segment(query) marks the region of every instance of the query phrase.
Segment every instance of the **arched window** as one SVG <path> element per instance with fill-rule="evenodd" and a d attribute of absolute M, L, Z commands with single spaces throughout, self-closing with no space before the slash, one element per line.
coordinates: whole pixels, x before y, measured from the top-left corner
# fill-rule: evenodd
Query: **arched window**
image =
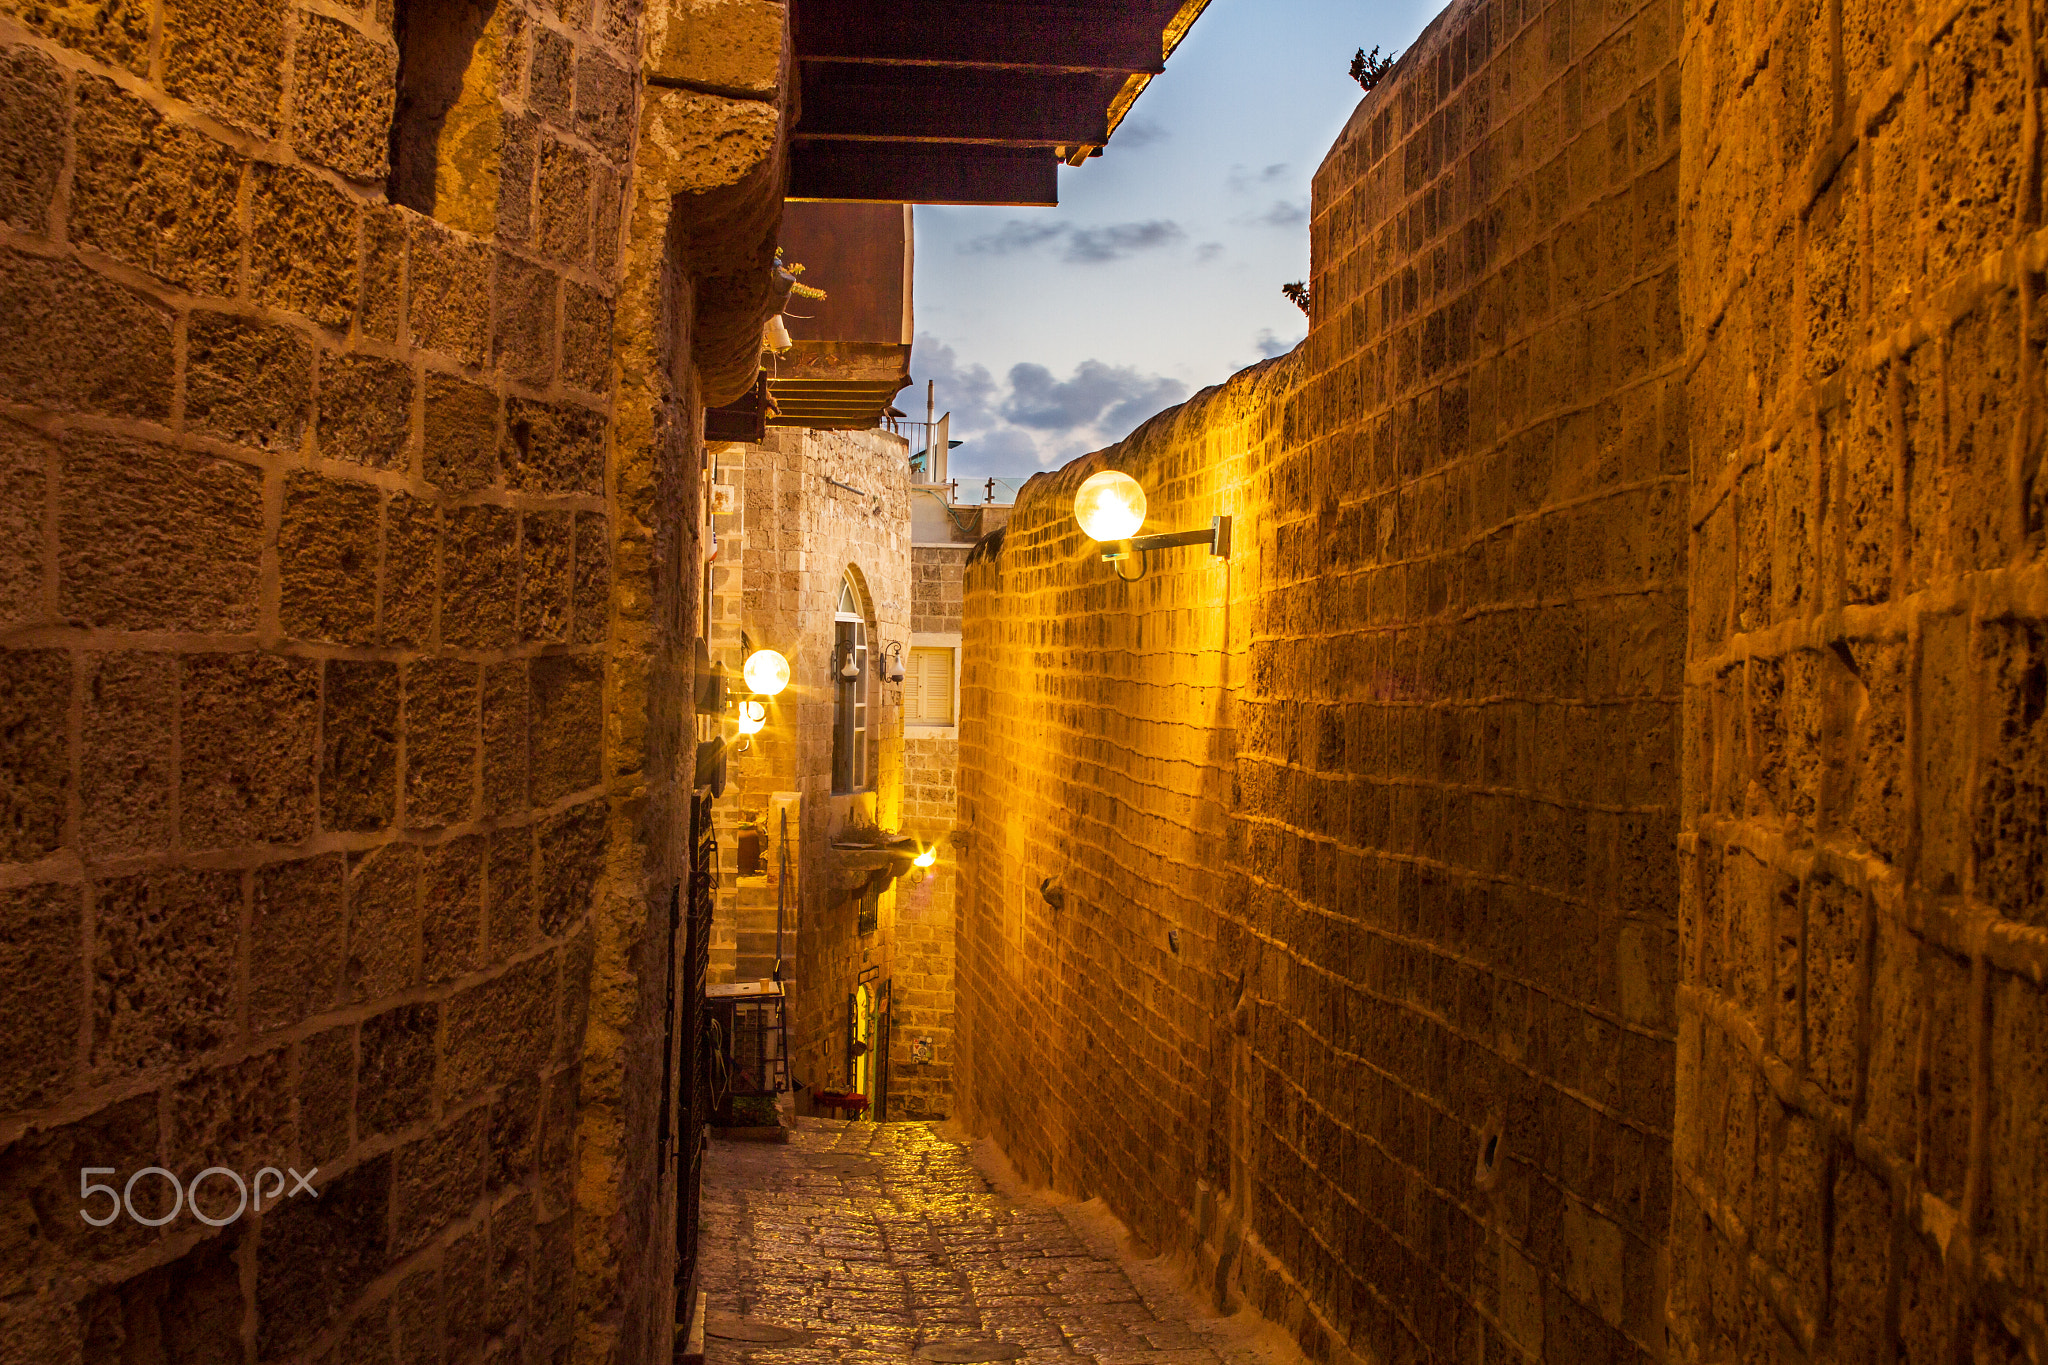
<path fill-rule="evenodd" d="M 843 580 L 835 614 L 833 666 L 834 695 L 833 790 L 840 793 L 866 790 L 871 784 L 870 672 L 867 622 L 859 590 L 850 572 Z"/>

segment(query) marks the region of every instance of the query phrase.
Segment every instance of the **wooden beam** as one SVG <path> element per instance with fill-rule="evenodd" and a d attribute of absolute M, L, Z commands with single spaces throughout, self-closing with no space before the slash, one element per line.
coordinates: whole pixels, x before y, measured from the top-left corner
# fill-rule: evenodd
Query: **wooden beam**
<path fill-rule="evenodd" d="M 936 204 L 984 204 L 1022 206 L 1056 206 L 1058 162 L 1049 150 L 921 143 L 809 142 L 798 139 L 791 148 L 788 198 Z"/>
<path fill-rule="evenodd" d="M 1152 5 L 1084 5 L 1036 3 L 1026 0 L 796 0 L 794 25 L 796 55 L 806 61 L 1114 73 L 1163 71 L 1165 19 Z"/>
<path fill-rule="evenodd" d="M 933 74 L 925 80 L 903 79 L 909 72 L 876 67 L 832 67 L 806 73 L 802 94 L 802 113 L 793 133 L 799 142 L 825 139 L 876 142 L 951 142 L 1018 147 L 1047 147 L 1104 142 L 1108 137 L 1107 108 L 1120 80 L 1091 75 L 989 72 L 977 76 Z"/>

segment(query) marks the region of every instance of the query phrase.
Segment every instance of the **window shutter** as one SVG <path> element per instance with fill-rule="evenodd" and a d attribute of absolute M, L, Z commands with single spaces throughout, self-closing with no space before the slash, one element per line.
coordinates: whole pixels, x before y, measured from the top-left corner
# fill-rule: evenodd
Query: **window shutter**
<path fill-rule="evenodd" d="M 954 651 L 949 648 L 922 647 L 912 649 L 911 665 L 906 671 L 905 695 L 907 723 L 948 727 L 953 724 L 953 681 Z"/>

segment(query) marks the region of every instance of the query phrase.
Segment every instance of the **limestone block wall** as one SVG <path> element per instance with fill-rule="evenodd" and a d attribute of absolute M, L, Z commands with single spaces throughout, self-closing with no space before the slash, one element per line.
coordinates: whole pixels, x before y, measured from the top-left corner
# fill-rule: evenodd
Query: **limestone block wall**
<path fill-rule="evenodd" d="M 849 822 L 897 829 L 903 824 L 904 744 L 900 688 L 877 680 L 870 713 L 874 733 L 872 780 L 861 794 L 832 793 L 834 618 L 842 581 L 851 568 L 867 599 L 871 660 L 891 641 L 908 646 L 911 588 L 907 442 L 885 431 L 840 432 L 774 429 L 765 444 L 722 448 L 719 458 L 737 485 L 739 526 L 721 529 L 721 563 L 734 558 L 718 590 L 738 616 L 720 623 L 720 637 L 735 645 L 742 630 L 755 648 L 776 648 L 792 663 L 788 690 L 766 704 L 767 724 L 749 753 L 733 758 L 722 810 L 735 823 L 741 812 L 766 811 L 772 792 L 798 792 L 802 799 L 794 905 L 787 906 L 791 1068 L 795 1081 L 820 1089 L 845 1089 L 849 1001 L 864 970 L 886 980 L 895 965 L 900 888 L 882 894 L 877 931 L 859 935 L 856 904 L 843 899 L 829 842 Z M 773 927 L 773 890 L 742 887 L 729 875 L 721 892 L 721 913 L 737 937 Z M 723 661 L 737 673 L 740 651 L 732 647 Z"/>
<path fill-rule="evenodd" d="M 655 1144 L 668 888 L 681 864 L 677 653 L 695 629 L 695 491 L 701 338 L 730 320 L 699 297 L 726 255 L 759 270 L 774 242 L 726 202 L 726 228 L 672 241 L 666 211 L 637 210 L 642 6 L 621 0 L 565 5 L 499 0 L 473 51 L 432 214 L 390 202 L 387 159 L 399 80 L 394 6 L 180 1 L 71 6 L 0 3 L 0 914 L 0 1358 L 46 1361 L 453 1359 L 491 1348 L 541 1359 L 666 1359 L 674 1310 L 673 1196 Z M 313 1170 L 318 1191 L 235 1217 L 231 1182 L 162 1226 L 81 1221 L 80 1168 L 256 1171 L 263 1165 Z M 782 121 L 774 63 L 760 94 L 698 111 L 699 122 Z M 682 188 L 742 185 L 751 162 L 732 156 Z M 168 1182 L 150 1175 L 134 1187 L 144 1217 L 171 1209 Z M 730 296 L 728 308 L 758 328 L 758 299 Z"/>
<path fill-rule="evenodd" d="M 1295 353 L 1164 414 L 1121 445 L 1025 487 L 1000 547 L 969 566 L 960 800 L 971 839 L 959 949 L 962 1110 L 1038 1176 L 1107 1201 L 1153 1245 L 1183 1253 L 1218 1297 L 1244 1295 L 1321 1357 L 1647 1361 L 1663 1348 L 1658 1263 L 1668 1222 L 1677 949 L 1678 712 L 1684 655 L 1686 423 L 1678 325 L 1679 13 L 1674 4 L 1494 3 L 1452 5 L 1359 108 L 1315 177 L 1311 335 Z M 1169 550 L 1137 584 L 1120 584 L 1071 522 L 1073 489 L 1099 463 L 1125 469 L 1145 484 L 1161 531 L 1237 518 L 1232 560 Z"/>
<path fill-rule="evenodd" d="M 2048 939 L 2041 874 L 2044 655 L 2041 490 L 2040 16 L 2016 4 L 1872 6 L 1851 2 L 1832 10 L 1796 4 L 1688 6 L 1683 173 L 1694 571 L 1684 730 L 1683 938 L 1671 1288 L 1672 1359 L 2016 1360 L 2048 1354 L 2048 1207 L 2043 1198 Z"/>

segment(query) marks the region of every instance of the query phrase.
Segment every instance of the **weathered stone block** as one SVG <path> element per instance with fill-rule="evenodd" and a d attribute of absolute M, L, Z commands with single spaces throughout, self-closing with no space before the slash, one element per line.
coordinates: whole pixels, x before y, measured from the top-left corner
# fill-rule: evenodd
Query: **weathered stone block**
<path fill-rule="evenodd" d="M 573 264 L 584 262 L 590 254 L 591 202 L 591 171 L 588 158 L 578 149 L 549 137 L 539 148 L 538 183 L 538 246 L 542 256 Z"/>
<path fill-rule="evenodd" d="M 593 169 L 593 197 L 595 216 L 593 235 L 595 268 L 603 275 L 612 276 L 617 273 L 622 258 L 627 181 L 624 173 L 600 162 Z"/>
<path fill-rule="evenodd" d="M 534 1072 L 550 1056 L 556 1025 L 556 974 L 554 958 L 545 955 L 515 965 L 501 975 L 456 994 L 448 1004 L 448 1053 L 442 1076 L 444 1102 L 453 1103 Z"/>
<path fill-rule="evenodd" d="M 426 376 L 423 445 L 423 468 L 426 479 L 453 493 L 473 491 L 492 483 L 495 473 L 495 454 L 498 441 L 498 398 L 492 390 L 449 375 L 430 373 Z"/>
<path fill-rule="evenodd" d="M 575 71 L 577 130 L 616 161 L 623 161 L 630 148 L 637 102 L 638 84 L 631 73 L 592 51 L 586 51 L 577 62 Z"/>
<path fill-rule="evenodd" d="M 328 1165 L 339 1161 L 350 1150 L 351 1117 L 354 1111 L 356 1062 L 356 1028 L 351 1024 L 313 1035 L 299 1046 L 299 1156 L 310 1165 Z"/>
<path fill-rule="evenodd" d="M 78 263 L 0 252 L 0 396 L 49 408 L 168 421 L 172 395 L 172 317 L 166 309 L 127 290 Z"/>
<path fill-rule="evenodd" d="M 339 1004 L 347 947 L 343 892 L 346 869 L 342 855 L 330 855 L 264 866 L 254 873 L 248 1014 L 251 1029 L 258 1032 L 291 1026 Z"/>
<path fill-rule="evenodd" d="M 503 116 L 501 136 L 501 172 L 496 207 L 496 238 L 501 243 L 527 243 L 533 231 L 534 190 L 538 160 L 539 124 L 533 117 L 518 117 L 508 113 Z"/>
<path fill-rule="evenodd" d="M 490 960 L 496 961 L 529 946 L 537 939 L 537 922 L 533 897 L 536 850 L 536 829 L 532 826 L 518 826 L 495 831 L 490 837 L 487 890 L 487 935 Z"/>
<path fill-rule="evenodd" d="M 357 309 L 357 322 L 364 334 L 385 341 L 396 341 L 407 314 L 404 277 L 410 214 L 397 207 L 373 205 L 366 208 L 364 217 L 362 278 Z"/>
<path fill-rule="evenodd" d="M 0 51 L 0 89 L 7 90 L 7 107 L 0 111 L 0 222 L 36 236 L 50 236 L 49 210 L 63 162 L 63 143 L 67 120 L 66 94 L 59 70 L 48 57 L 31 49 L 10 47 Z"/>
<path fill-rule="evenodd" d="M 102 1229 L 86 1224 L 79 1215 L 79 1170 L 87 1165 L 111 1165 L 127 1173 L 157 1163 L 160 1146 L 158 1094 L 147 1093 L 106 1106 L 72 1123 L 42 1131 L 31 1129 L 0 1153 L 0 1207 L 6 1210 L 0 1238 L 0 1282 L 16 1293 L 34 1292 L 34 1274 L 45 1274 L 53 1251 L 86 1266 L 99 1266 L 150 1245 L 157 1234 L 125 1216 Z M 169 1211 L 168 1190 L 160 1178 L 137 1183 L 136 1206 L 150 1217 Z M 105 1208 L 103 1197 L 94 1198 L 96 1214 Z M 75 1351 L 76 1337 L 65 1345 Z"/>
<path fill-rule="evenodd" d="M 72 689 L 70 654 L 57 650 L 19 650 L 0 654 L 0 862 L 33 862 L 63 845 L 71 780 L 67 735 Z"/>
<path fill-rule="evenodd" d="M 237 964 L 243 893 L 243 874 L 175 871 L 113 879 L 94 887 L 93 1034 L 90 1067 L 105 1078 L 184 1059 L 231 1040 L 235 1029 Z"/>
<path fill-rule="evenodd" d="M 145 0 L 101 0 L 97 3 L 53 5 L 44 0 L 0 0 L 0 9 L 34 32 L 50 38 L 68 49 L 139 75 L 147 75 L 152 6 Z"/>
<path fill-rule="evenodd" d="M 374 638 L 377 618 L 377 488 L 300 472 L 285 476 L 285 513 L 276 533 L 276 556 L 279 560 L 279 622 L 296 639 L 366 645 Z"/>
<path fill-rule="evenodd" d="M 515 514 L 508 508 L 487 505 L 451 508 L 446 511 L 443 538 L 444 587 L 440 624 L 441 637 L 447 644 L 482 649 L 506 647 L 516 641 L 517 551 Z"/>
<path fill-rule="evenodd" d="M 541 932 L 545 937 L 560 937 L 571 930 L 578 920 L 591 911 L 594 891 L 603 872 L 609 806 L 604 800 L 593 800 L 546 819 L 539 829 L 538 909 Z"/>
<path fill-rule="evenodd" d="M 534 1078 L 521 1078 L 509 1084 L 491 1101 L 488 1145 L 487 1186 L 494 1192 L 511 1185 L 523 1184 L 536 1168 L 538 1137 L 540 1127 L 541 1087 Z"/>
<path fill-rule="evenodd" d="M 552 271 L 507 253 L 499 252 L 492 337 L 492 363 L 510 377 L 533 385 L 544 385 L 552 379 L 555 367 L 557 298 L 560 280 Z"/>
<path fill-rule="evenodd" d="M 183 751 L 180 778 L 182 843 L 188 848 L 228 848 L 250 843 L 296 843 L 311 834 L 317 721 L 319 706 L 319 664 L 315 661 L 256 654 L 188 655 L 182 661 L 180 724 Z"/>
<path fill-rule="evenodd" d="M 447 1226 L 469 1215 L 485 1192 L 489 1108 L 478 1106 L 395 1151 L 393 1254 L 404 1255 L 426 1244 Z"/>
<path fill-rule="evenodd" d="M 787 28 L 783 6 L 771 0 L 690 0 L 685 4 L 649 16 L 642 65 L 646 74 L 768 98 L 774 96 L 781 81 Z"/>
<path fill-rule="evenodd" d="M 373 1134 L 395 1132 L 430 1118 L 436 1071 L 435 1037 L 440 1007 L 423 1003 L 403 1005 L 363 1021 L 358 1041 L 357 1134 L 359 1142 Z"/>
<path fill-rule="evenodd" d="M 522 1319 L 528 1306 L 529 1266 L 532 1262 L 534 1236 L 532 1195 L 522 1191 L 492 1210 L 490 1218 L 490 1255 L 486 1320 L 493 1331 L 502 1331 Z"/>
<path fill-rule="evenodd" d="M 414 388 L 414 372 L 408 364 L 370 355 L 338 354 L 322 357 L 318 409 L 318 443 L 320 455 L 380 469 L 406 470 L 408 463 Z"/>
<path fill-rule="evenodd" d="M 282 1168 L 296 1158 L 289 1051 L 282 1048 L 202 1070 L 178 1083 L 170 1092 L 165 1164 L 188 1183 L 187 1209 L 196 1207 L 216 1219 L 233 1218 L 240 1202 L 233 1181 L 216 1175 L 201 1183 L 196 1201 L 191 1198 L 191 1179 L 212 1166 L 230 1167 L 248 1179 L 266 1165 Z"/>
<path fill-rule="evenodd" d="M 322 830 L 362 832 L 384 829 L 396 819 L 399 730 L 399 671 L 394 663 L 330 660 L 325 663 L 320 788 Z"/>
<path fill-rule="evenodd" d="M 255 1293 L 256 1347 L 262 1359 L 277 1359 L 293 1352 L 337 1322 L 390 1262 L 385 1232 L 390 1214 L 392 1157 L 388 1154 L 373 1159 L 322 1186 L 318 1200 L 302 1195 L 279 1206 L 264 1218 L 256 1259 Z"/>
<path fill-rule="evenodd" d="M 603 715 L 604 659 L 594 655 L 565 656 L 553 655 L 532 660 L 532 710 L 530 723 L 533 801 L 542 805 L 597 784 L 601 779 Z"/>
<path fill-rule="evenodd" d="M 564 285 L 561 382 L 592 393 L 608 392 L 612 365 L 613 310 L 611 301 L 605 295 L 569 279 Z"/>
<path fill-rule="evenodd" d="M 486 666 L 484 676 L 483 713 L 483 791 L 485 812 L 499 816 L 515 814 L 528 808 L 529 742 L 529 684 L 527 663 L 521 659 Z"/>
<path fill-rule="evenodd" d="M 528 79 L 527 104 L 534 113 L 565 130 L 572 128 L 570 113 L 573 101 L 575 48 L 572 38 L 553 29 L 542 27 L 536 30 L 533 56 Z"/>
<path fill-rule="evenodd" d="M 121 1359 L 136 1342 L 165 1343 L 160 1359 L 168 1365 L 193 1365 L 202 1360 L 231 1359 L 243 1349 L 241 1330 L 245 1307 L 237 1252 L 240 1239 L 232 1233 L 202 1242 L 173 1261 L 92 1293 L 79 1308 L 88 1361 Z M 202 1192 L 214 1196 L 216 1183 L 225 1194 L 225 1207 L 214 1217 L 226 1217 L 238 1200 L 231 1183 L 218 1176 Z M 141 1192 L 150 1181 L 136 1186 L 139 1204 Z"/>
<path fill-rule="evenodd" d="M 56 445 L 23 427 L 0 422 L 0 623 L 9 624 L 37 619 L 44 615 L 44 577 L 45 555 L 43 524 Z"/>
<path fill-rule="evenodd" d="M 270 451 L 298 449 L 308 424 L 312 393 L 312 349 L 304 337 L 294 331 L 224 314 L 195 313 L 188 321 L 185 421 L 191 430 Z"/>
<path fill-rule="evenodd" d="M 435 626 L 439 575 L 439 518 L 433 503 L 401 493 L 393 493 L 385 510 L 385 558 L 381 632 L 384 643 L 421 646 L 432 640 Z"/>
<path fill-rule="evenodd" d="M 522 639 L 555 642 L 567 640 L 569 625 L 571 514 L 527 512 L 521 518 L 519 633 Z"/>
<path fill-rule="evenodd" d="M 303 315 L 328 328 L 344 329 L 357 310 L 361 293 L 356 271 L 363 213 L 358 205 L 334 186 L 306 169 L 257 163 L 253 169 L 253 232 L 250 255 L 250 281 L 255 297 L 266 304 Z"/>
<path fill-rule="evenodd" d="M 479 725 L 479 665 L 457 660 L 428 660 L 411 664 L 406 671 L 405 739 L 406 745 L 406 822 L 409 827 L 444 825 L 469 818 L 475 800 Z"/>
<path fill-rule="evenodd" d="M 165 89 L 238 127 L 261 135 L 274 132 L 283 88 L 286 6 L 281 0 L 165 0 L 162 70 Z"/>
<path fill-rule="evenodd" d="M 79 86 L 76 131 L 78 151 L 68 226 L 69 237 L 201 294 L 228 295 L 235 292 L 244 235 L 236 212 L 243 166 L 237 154 L 195 131 L 169 124 L 146 102 L 105 81 L 87 80 Z"/>
<path fill-rule="evenodd" d="M 171 840 L 171 794 L 175 781 L 170 728 L 164 721 L 176 708 L 177 672 L 175 656 L 165 654 L 87 654 L 82 688 L 81 847 L 88 857 L 107 857 L 169 848 Z"/>
<path fill-rule="evenodd" d="M 412 344 L 453 357 L 464 364 L 475 365 L 484 361 L 489 334 L 491 254 L 489 245 L 428 220 L 415 218 L 412 222 L 408 316 Z"/>
<path fill-rule="evenodd" d="M 422 908 L 424 975 L 428 982 L 440 982 L 464 975 L 482 965 L 481 950 L 485 852 L 488 842 L 485 836 L 471 835 L 426 848 Z"/>
<path fill-rule="evenodd" d="M 397 54 L 390 48 L 337 21 L 315 14 L 304 15 L 296 42 L 292 140 L 302 158 L 360 180 L 380 180 L 387 174 L 390 130 L 397 84 Z"/>
<path fill-rule="evenodd" d="M 607 423 L 604 415 L 571 403 L 551 403 L 515 397 L 508 400 L 505 447 L 502 455 L 508 483 L 526 492 L 601 492 L 604 485 L 604 447 Z"/>
<path fill-rule="evenodd" d="M 14 1040 L 0 1064 L 0 1102 L 10 1111 L 25 1111 L 51 1099 L 76 1071 L 83 1011 L 82 890 L 76 886 L 44 884 L 16 888 L 0 894 L 7 932 L 0 940 L 0 988 L 8 1000 Z"/>
<path fill-rule="evenodd" d="M 161 630 L 249 630 L 256 625 L 256 575 L 262 542 L 262 477 L 247 465 L 203 454 L 115 438 L 76 436 L 63 448 L 59 478 L 59 608 L 69 616 L 104 626 Z"/>
<path fill-rule="evenodd" d="M 420 956 L 419 914 L 421 857 L 417 846 L 393 842 L 352 859 L 347 882 L 349 941 L 347 968 L 349 998 L 358 1001 L 377 1001 L 414 985 L 419 978 Z"/>

